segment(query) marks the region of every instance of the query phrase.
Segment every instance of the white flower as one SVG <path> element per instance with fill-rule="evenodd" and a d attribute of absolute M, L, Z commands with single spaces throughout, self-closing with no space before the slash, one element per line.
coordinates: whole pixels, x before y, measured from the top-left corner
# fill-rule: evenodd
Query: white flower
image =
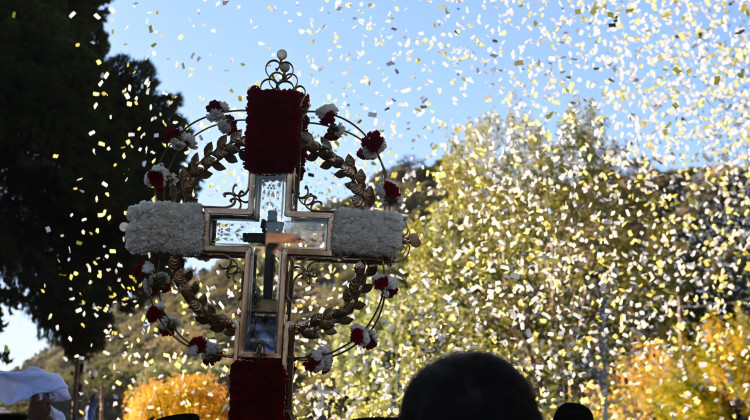
<path fill-rule="evenodd" d="M 325 104 L 315 110 L 315 114 L 319 117 L 317 118 L 323 119 L 328 112 L 333 112 L 335 116 L 336 115 L 338 114 L 338 108 L 333 104 Z"/>
<path fill-rule="evenodd" d="M 181 135 L 182 140 L 189 148 L 194 150 L 197 149 L 197 142 L 194 135 L 192 133 L 184 132 Z"/>
<path fill-rule="evenodd" d="M 192 345 L 188 347 L 188 356 L 195 360 L 196 359 L 198 358 L 199 354 L 197 345 Z"/>
<path fill-rule="evenodd" d="M 180 151 L 184 149 L 187 145 L 183 140 L 176 138 L 178 137 L 174 137 L 170 140 L 169 147 L 173 149 Z"/>
<path fill-rule="evenodd" d="M 154 264 L 149 261 L 145 261 L 141 268 L 141 272 L 144 274 L 149 274 L 153 272 L 154 272 L 155 268 Z"/>
<path fill-rule="evenodd" d="M 206 115 L 206 119 L 211 122 L 217 122 L 221 120 L 225 119 L 225 113 L 229 111 L 229 106 L 224 100 L 219 102 L 221 108 L 211 108 Z"/>
<path fill-rule="evenodd" d="M 143 288 L 144 292 L 148 295 L 152 295 L 151 276 L 147 276 L 143 281 Z"/>
<path fill-rule="evenodd" d="M 214 108 L 212 108 L 206 115 L 206 119 L 211 122 L 217 122 L 225 119 L 225 115 L 223 110 Z"/>
<path fill-rule="evenodd" d="M 220 132 L 224 134 L 230 134 L 232 131 L 232 125 L 230 121 L 228 119 L 224 118 L 224 119 L 218 121 L 218 125 L 217 126 Z"/>
<path fill-rule="evenodd" d="M 159 319 L 158 328 L 163 335 L 170 335 L 174 333 L 181 326 L 181 322 L 180 318 L 173 316 L 164 316 Z"/>
<path fill-rule="evenodd" d="M 220 354 L 221 349 L 219 344 L 215 342 L 209 341 L 207 339 L 206 344 L 206 355 L 210 356 L 211 355 L 216 355 Z"/>
<path fill-rule="evenodd" d="M 373 329 L 369 329 L 368 332 L 371 339 L 377 341 L 377 340 L 379 337 L 378 333 Z"/>

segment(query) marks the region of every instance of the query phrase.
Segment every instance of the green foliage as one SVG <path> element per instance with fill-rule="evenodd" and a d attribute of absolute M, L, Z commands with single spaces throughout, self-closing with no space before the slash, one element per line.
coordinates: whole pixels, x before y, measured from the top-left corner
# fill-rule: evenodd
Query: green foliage
<path fill-rule="evenodd" d="M 136 259 L 124 250 L 120 228 L 127 206 L 141 200 L 146 189 L 142 181 L 142 174 L 155 158 L 155 150 L 163 149 L 158 136 L 166 127 L 185 123 L 176 113 L 182 97 L 160 93 L 153 65 L 147 61 L 136 61 L 124 56 L 104 58 L 109 48 L 102 21 L 92 17 L 96 13 L 103 19 L 107 14 L 103 1 L 47 1 L 5 3 L 1 7 L 3 29 L 0 40 L 6 47 L 0 55 L 0 76 L 14 85 L 4 93 L 1 108 L 8 123 L 0 128 L 0 233 L 5 244 L 0 250 L 0 304 L 28 311 L 44 336 L 63 347 L 67 355 L 89 354 L 104 347 L 104 331 L 112 322 L 113 302 L 127 304 L 136 285 L 127 276 Z M 76 18 L 67 16 L 76 10 Z"/>

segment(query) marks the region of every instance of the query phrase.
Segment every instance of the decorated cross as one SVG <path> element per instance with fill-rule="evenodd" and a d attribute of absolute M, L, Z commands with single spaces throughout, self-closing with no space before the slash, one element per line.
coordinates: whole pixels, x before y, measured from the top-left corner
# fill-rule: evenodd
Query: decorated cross
<path fill-rule="evenodd" d="M 387 145 L 379 131 L 365 132 L 340 115 L 332 103 L 310 112 L 308 99 L 282 49 L 266 66 L 267 79 L 248 90 L 244 136 L 236 124 L 244 120 L 234 118 L 226 102 L 210 101 L 206 116 L 186 127 L 166 130 L 164 140 L 176 154 L 198 148 L 195 136 L 215 126 L 224 135 L 191 157 L 189 164 L 175 173 L 159 162 L 144 175 L 144 183 L 155 190 L 156 198 L 131 206 L 127 211 L 126 247 L 131 253 L 150 257 L 133 270 L 135 278 L 143 279 L 143 289 L 152 301 L 145 318 L 156 326 L 162 335 L 171 336 L 187 346 L 188 353 L 210 365 L 227 356 L 234 360 L 230 373 L 230 419 L 290 419 L 294 361 L 301 360 L 306 371 L 327 373 L 334 357 L 356 347 L 372 349 L 379 343 L 375 326 L 386 301 L 398 292 L 398 278 L 378 271 L 407 256 L 410 246 L 419 246 L 419 239 L 406 229 L 404 216 L 397 211 L 402 202 L 399 187 L 386 179 L 380 155 Z M 293 289 L 298 259 L 313 262 L 345 262 L 354 267 L 354 276 L 342 287 L 342 305 L 321 308 L 308 319 L 291 320 Z M 241 313 L 238 322 L 210 305 L 183 259 L 188 257 L 245 259 L 241 270 L 235 262 L 233 270 L 243 272 Z M 315 207 L 322 204 L 312 193 L 300 193 L 301 176 L 305 173 L 305 161 L 318 161 L 321 169 L 336 169 L 334 176 L 345 180 L 344 186 L 353 193 L 349 206 L 327 211 Z M 240 156 L 249 181 L 245 191 L 225 193 L 232 200 L 226 207 L 210 207 L 199 204 L 194 193 L 199 182 L 212 176 L 211 170 L 226 170 L 224 163 L 237 163 Z M 233 355 L 223 354 L 220 344 L 202 337 L 184 337 L 179 317 L 169 316 L 159 296 L 175 287 L 195 314 L 196 321 L 235 338 Z M 380 162 L 383 181 L 372 188 L 353 156 L 339 157 L 331 144 L 347 133 L 362 142 L 356 157 Z M 294 355 L 294 337 L 299 335 L 312 340 L 335 334 L 339 325 L 351 325 L 348 343 L 333 350 L 323 345 L 304 355 Z M 363 324 L 354 323 L 354 312 L 365 307 L 364 295 L 373 289 L 381 291 L 371 319 Z M 204 119 L 213 124 L 193 134 L 191 126 Z M 308 129 L 317 125 L 326 130 L 318 142 Z M 308 113 L 317 115 L 319 122 L 311 122 Z M 348 130 L 340 121 L 350 124 L 356 132 Z M 307 211 L 297 210 L 300 203 Z"/>
<path fill-rule="evenodd" d="M 310 257 L 332 255 L 330 242 L 333 212 L 321 211 L 297 211 L 293 197 L 294 176 L 290 174 L 279 174 L 263 175 L 250 174 L 249 180 L 247 209 L 228 209 L 221 207 L 205 207 L 206 229 L 204 239 L 204 256 L 223 255 L 235 255 L 244 256 L 244 267 L 242 315 L 237 343 L 242 344 L 235 347 L 236 357 L 282 357 L 284 316 L 286 297 L 291 285 L 280 283 L 280 279 L 287 279 L 289 270 L 289 256 Z"/>

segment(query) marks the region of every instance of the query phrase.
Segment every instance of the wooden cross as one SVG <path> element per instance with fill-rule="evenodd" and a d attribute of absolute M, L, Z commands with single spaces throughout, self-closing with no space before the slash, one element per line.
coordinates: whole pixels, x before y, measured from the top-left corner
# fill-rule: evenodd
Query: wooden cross
<path fill-rule="evenodd" d="M 235 358 L 255 358 L 260 357 L 281 358 L 286 368 L 286 358 L 284 354 L 288 349 L 290 340 L 284 327 L 290 316 L 286 302 L 292 280 L 289 257 L 300 256 L 331 257 L 331 232 L 333 213 L 297 211 L 294 190 L 299 187 L 295 174 L 256 175 L 251 173 L 249 177 L 247 209 L 237 209 L 205 206 L 206 230 L 204 236 L 204 256 L 213 257 L 221 256 L 244 257 L 244 268 L 240 330 L 235 340 Z"/>

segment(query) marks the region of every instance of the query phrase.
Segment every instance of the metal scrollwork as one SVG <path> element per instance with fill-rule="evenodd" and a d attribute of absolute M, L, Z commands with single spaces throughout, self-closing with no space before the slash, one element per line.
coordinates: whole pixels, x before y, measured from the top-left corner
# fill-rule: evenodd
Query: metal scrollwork
<path fill-rule="evenodd" d="M 237 183 L 232 186 L 232 191 L 223 193 L 223 197 L 229 197 L 231 203 L 226 206 L 223 206 L 223 208 L 231 208 L 238 204 L 238 209 L 242 209 L 243 205 L 249 203 L 248 199 L 242 198 L 247 196 L 249 192 L 249 186 L 247 189 L 239 191 L 240 192 L 235 191 L 237 187 Z"/>
<path fill-rule="evenodd" d="M 278 59 L 268 61 L 266 64 L 265 70 L 268 77 L 259 84 L 262 89 L 266 84 L 272 89 L 281 89 L 284 85 L 288 85 L 292 89 L 300 91 L 304 94 L 306 91 L 304 87 L 300 85 L 297 77 L 294 72 L 294 66 L 288 61 L 286 61 L 287 55 L 286 51 L 282 49 L 277 52 Z"/>
<path fill-rule="evenodd" d="M 404 246 L 401 248 L 399 257 L 392 262 L 397 263 L 404 261 L 409 255 L 412 248 L 416 248 L 421 245 L 421 241 L 419 237 L 416 233 L 410 233 L 408 226 L 405 226 L 402 236 Z"/>
<path fill-rule="evenodd" d="M 298 201 L 306 208 L 311 211 L 314 211 L 313 207 L 317 206 L 322 206 L 323 203 L 319 200 L 318 200 L 317 196 L 310 192 L 308 186 L 305 186 L 305 195 L 298 195 Z"/>
<path fill-rule="evenodd" d="M 224 255 L 228 263 L 225 265 L 218 264 L 218 268 L 225 271 L 225 276 L 229 279 L 236 283 L 237 281 L 237 277 L 242 278 L 244 274 L 244 271 L 240 265 L 237 260 L 228 255 Z"/>
<path fill-rule="evenodd" d="M 318 261 L 312 261 L 308 259 L 304 259 L 299 262 L 294 264 L 293 269 L 295 272 L 299 272 L 294 277 L 292 284 L 296 283 L 297 280 L 301 279 L 306 281 L 309 286 L 318 275 L 312 268 L 313 264 L 320 262 Z"/>

